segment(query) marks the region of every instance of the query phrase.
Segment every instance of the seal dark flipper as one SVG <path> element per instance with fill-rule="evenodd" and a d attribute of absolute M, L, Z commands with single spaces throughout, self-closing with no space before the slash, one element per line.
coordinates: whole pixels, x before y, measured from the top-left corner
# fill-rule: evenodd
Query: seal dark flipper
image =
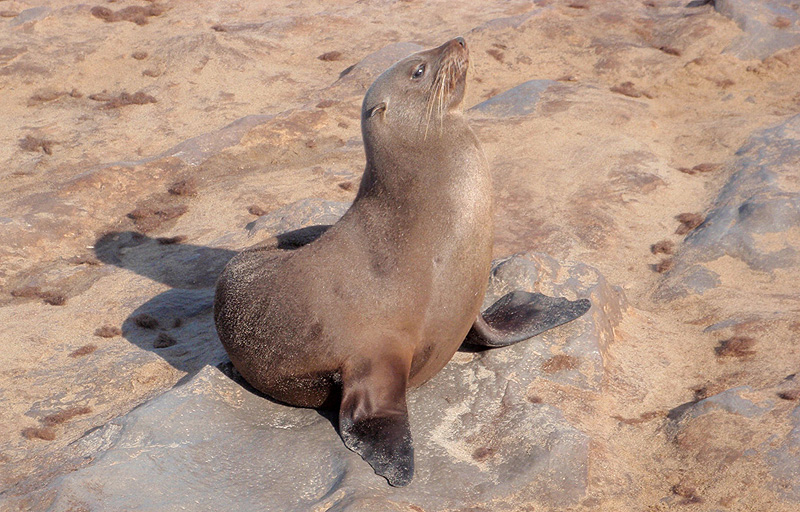
<path fill-rule="evenodd" d="M 390 485 L 399 487 L 407 485 L 412 479 L 414 470 L 413 449 L 406 403 L 406 390 L 411 358 L 391 358 L 384 354 L 375 354 L 382 359 L 364 359 L 343 369 L 342 400 L 340 411 L 340 434 L 346 446 L 358 454 L 373 467 L 375 473 L 386 478 Z"/>
<path fill-rule="evenodd" d="M 588 299 L 573 301 L 560 297 L 549 297 L 543 294 L 520 291 L 515 291 L 505 295 L 486 310 L 483 314 L 479 314 L 465 340 L 467 344 L 490 347 L 498 347 L 510 345 L 529 338 L 582 316 L 592 306 Z"/>

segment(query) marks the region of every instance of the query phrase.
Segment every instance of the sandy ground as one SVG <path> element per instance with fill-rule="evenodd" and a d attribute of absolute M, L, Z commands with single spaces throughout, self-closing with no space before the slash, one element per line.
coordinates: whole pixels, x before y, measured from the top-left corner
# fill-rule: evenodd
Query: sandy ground
<path fill-rule="evenodd" d="M 560 404 L 570 421 L 593 435 L 589 493 L 578 509 L 632 511 L 677 509 L 784 510 L 769 486 L 753 485 L 764 469 L 741 457 L 724 464 L 719 453 L 696 447 L 689 433 L 678 443 L 663 431 L 663 417 L 679 405 L 743 384 L 765 390 L 799 369 L 797 267 L 761 273 L 726 255 L 712 264 L 722 284 L 703 294 L 665 302 L 652 298 L 663 276 L 654 268 L 665 256 L 651 253 L 651 245 L 664 239 L 680 245 L 678 214 L 705 213 L 730 174 L 725 168 L 751 134 L 800 112 L 800 50 L 785 51 L 761 61 L 739 59 L 722 51 L 742 33 L 735 23 L 707 8 L 686 10 L 682 2 L 380 1 L 96 3 L 0 1 L 0 319 L 0 455 L 2 488 L 23 492 L 52 478 L 47 461 L 82 434 L 169 388 L 207 359 L 160 358 L 125 337 L 96 337 L 99 326 L 119 327 L 146 300 L 175 286 L 149 252 L 136 268 L 121 268 L 99 258 L 93 249 L 105 233 L 135 230 L 152 237 L 185 236 L 184 243 L 235 250 L 251 242 L 237 233 L 257 216 L 247 209 L 256 205 L 265 213 L 308 196 L 341 201 L 353 199 L 363 162 L 357 113 L 368 81 L 344 72 L 365 57 L 393 43 L 413 42 L 429 48 L 459 34 L 467 37 L 473 62 L 465 105 L 472 106 L 528 80 L 549 79 L 560 83 L 543 95 L 536 115 L 495 123 L 475 115 L 473 123 L 494 170 L 497 202 L 495 256 L 533 250 L 592 265 L 625 291 L 630 306 L 610 350 L 603 393 L 572 397 L 551 386 L 539 395 Z M 734 336 L 755 338 L 753 350 L 739 357 L 719 356 L 720 341 Z M 786 426 L 766 422 L 746 435 L 763 440 Z M 202 290 L 211 285 L 195 275 L 180 286 Z M 734 439 L 741 429 L 725 424 L 720 431 Z M 65 409 L 71 413 L 45 422 L 41 419 Z M 736 321 L 710 332 L 707 327 L 728 319 Z M 681 172 L 706 163 L 707 172 Z M 206 340 L 215 340 L 212 326 L 205 325 Z M 138 207 L 152 213 L 130 216 Z"/>

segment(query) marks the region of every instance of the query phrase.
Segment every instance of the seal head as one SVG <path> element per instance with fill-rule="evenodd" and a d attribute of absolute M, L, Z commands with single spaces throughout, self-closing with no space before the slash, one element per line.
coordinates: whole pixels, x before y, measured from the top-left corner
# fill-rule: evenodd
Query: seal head
<path fill-rule="evenodd" d="M 392 137 L 412 140 L 420 138 L 426 139 L 432 128 L 442 130 L 445 113 L 460 108 L 465 94 L 469 54 L 465 40 L 459 36 L 437 48 L 417 53 L 397 63 L 380 75 L 366 93 L 362 108 L 362 133 L 365 144 L 370 144 L 372 139 L 383 139 L 390 133 Z"/>

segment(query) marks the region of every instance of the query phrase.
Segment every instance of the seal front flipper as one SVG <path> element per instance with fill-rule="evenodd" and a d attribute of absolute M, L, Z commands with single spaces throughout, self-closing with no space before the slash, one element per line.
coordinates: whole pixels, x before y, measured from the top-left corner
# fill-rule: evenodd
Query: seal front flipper
<path fill-rule="evenodd" d="M 588 298 L 571 301 L 562 297 L 550 297 L 542 294 L 522 291 L 514 291 L 502 297 L 477 318 L 465 340 L 467 344 L 489 347 L 503 347 L 527 339 L 582 316 L 592 306 Z"/>
<path fill-rule="evenodd" d="M 411 357 L 396 356 L 378 351 L 371 359 L 365 358 L 350 362 L 342 369 L 342 400 L 339 417 L 339 428 L 341 437 L 348 448 L 357 453 L 372 466 L 376 474 L 384 476 L 391 486 L 404 486 L 411 482 L 414 470 L 413 449 L 406 403 L 406 389 L 411 361 Z"/>

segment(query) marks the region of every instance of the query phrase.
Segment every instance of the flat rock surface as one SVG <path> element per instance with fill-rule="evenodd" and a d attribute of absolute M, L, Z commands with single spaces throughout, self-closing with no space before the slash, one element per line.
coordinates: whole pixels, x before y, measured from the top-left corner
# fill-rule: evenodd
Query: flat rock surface
<path fill-rule="evenodd" d="M 710 263 L 725 257 L 740 261 L 750 269 L 764 273 L 789 272 L 800 264 L 800 248 L 796 234 L 800 233 L 800 184 L 797 170 L 800 166 L 800 115 L 796 115 L 784 122 L 755 134 L 736 153 L 736 157 L 730 164 L 731 175 L 712 204 L 707 215 L 697 217 L 698 226 L 688 235 L 675 259 L 676 267 L 667 273 L 664 284 L 657 292 L 658 297 L 668 299 L 687 293 L 702 293 L 707 289 L 722 284 L 719 275 L 709 268 Z"/>
<path fill-rule="evenodd" d="M 765 58 L 780 50 L 800 45 L 800 7 L 797 2 L 782 0 L 715 0 L 714 5 L 715 9 L 722 14 L 731 18 L 740 26 L 744 33 L 732 42 L 726 51 L 742 58 Z"/>
<path fill-rule="evenodd" d="M 95 2 L 0 0 L 0 308 L 0 510 L 265 509 L 278 502 L 296 510 L 592 510 L 796 511 L 798 507 L 798 402 L 800 279 L 798 208 L 800 69 L 797 2 L 728 0 L 711 3 L 670 0 L 601 2 L 575 0 L 424 2 Z M 486 306 L 511 288 L 592 300 L 593 308 L 579 320 L 505 350 L 460 351 L 442 373 L 409 395 L 418 464 L 417 480 L 404 490 L 390 488 L 342 444 L 326 415 L 275 405 L 219 371 L 227 361 L 213 327 L 211 309 L 215 277 L 236 251 L 259 242 L 285 248 L 320 234 L 315 225 L 333 222 L 354 198 L 365 162 L 358 118 L 364 92 L 376 75 L 401 57 L 460 35 L 466 37 L 472 57 L 464 108 L 492 166 L 496 204 L 495 259 Z M 131 479 L 135 476 L 154 491 L 131 495 Z"/>
<path fill-rule="evenodd" d="M 578 504 L 587 492 L 590 437 L 567 420 L 557 404 L 546 404 L 536 393 L 541 381 L 557 385 L 573 395 L 592 388 L 586 408 L 597 398 L 607 350 L 595 344 L 609 342 L 625 307 L 620 290 L 610 287 L 598 273 L 582 264 L 564 268 L 544 255 L 529 254 L 497 262 L 491 279 L 492 293 L 510 288 L 543 292 L 534 276 L 547 274 L 546 287 L 593 300 L 593 309 L 584 317 L 537 337 L 536 341 L 488 351 L 462 350 L 434 379 L 409 394 L 409 407 L 416 454 L 416 476 L 407 488 L 391 488 L 356 455 L 346 449 L 335 431 L 336 413 L 288 407 L 255 394 L 213 366 L 207 366 L 180 385 L 123 416 L 89 432 L 68 447 L 73 461 L 82 458 L 81 468 L 56 479 L 47 489 L 28 494 L 26 506 L 66 511 L 73 507 L 124 509 L 179 510 L 187 503 L 201 503 L 206 510 L 230 507 L 304 511 L 322 506 L 334 510 L 368 510 L 377 498 L 387 507 L 418 507 L 437 510 L 482 506 L 496 510 L 514 510 L 521 501 L 560 507 Z M 297 210 L 308 212 L 308 202 L 300 202 Z M 326 204 L 318 207 L 319 216 L 327 215 Z M 179 311 L 181 306 L 170 304 L 169 311 Z"/>

